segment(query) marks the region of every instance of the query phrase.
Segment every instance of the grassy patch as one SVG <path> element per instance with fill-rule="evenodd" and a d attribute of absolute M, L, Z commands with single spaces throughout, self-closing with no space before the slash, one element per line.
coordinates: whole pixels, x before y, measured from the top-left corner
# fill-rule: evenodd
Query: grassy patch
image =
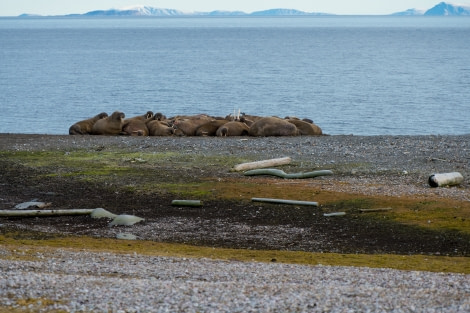
<path fill-rule="evenodd" d="M 68 151 L 0 152 L 0 157 L 29 168 L 37 170 L 42 177 L 54 178 L 59 177 L 75 180 L 97 182 L 105 181 L 129 193 L 165 192 L 186 198 L 213 198 L 242 201 L 247 201 L 254 197 L 276 198 L 319 202 L 321 212 L 343 211 L 355 214 L 355 218 L 385 220 L 398 224 L 415 226 L 440 231 L 452 231 L 470 235 L 470 202 L 455 201 L 451 199 L 434 198 L 369 196 L 328 191 L 322 189 L 322 179 L 308 180 L 288 180 L 260 177 L 253 178 L 235 174 L 225 177 L 214 177 L 220 171 L 227 171 L 236 164 L 253 160 L 243 159 L 233 156 L 208 156 L 183 152 L 126 152 L 76 150 Z M 387 267 L 410 270 L 447 271 L 470 273 L 468 258 L 423 256 L 339 254 L 295 252 L 283 251 L 260 251 L 210 248 L 136 241 L 132 242 L 107 239 L 52 237 L 35 240 L 4 235 L 0 239 L 0 243 L 7 245 L 24 245 L 30 247 L 71 247 L 79 249 L 95 249 L 101 251 L 113 246 L 113 253 L 153 253 L 157 255 L 164 255 L 194 257 L 210 257 L 221 259 L 268 262 L 273 261 L 304 264 L 346 265 L 378 267 Z M 349 171 L 356 169 L 363 172 L 368 170 L 368 164 L 341 164 L 334 170 Z M 287 172 L 295 172 L 311 164 L 291 164 L 283 168 Z M 387 212 L 358 213 L 362 209 L 375 209 L 377 208 L 392 208 Z"/>
<path fill-rule="evenodd" d="M 40 239 L 26 239 L 24 234 L 18 238 L 14 233 L 0 235 L 0 241 L 8 253 L 3 253 L 0 257 L 4 259 L 19 260 L 28 260 L 41 261 L 37 257 L 37 252 L 45 252 L 60 248 L 65 249 L 97 251 L 128 254 L 133 253 L 144 255 L 179 257 L 206 258 L 237 261 L 274 262 L 309 265 L 349 266 L 383 268 L 390 268 L 404 270 L 412 270 L 442 272 L 470 273 L 470 263 L 468 258 L 462 257 L 429 256 L 419 255 L 402 255 L 380 254 L 373 255 L 359 254 L 316 253 L 293 251 L 229 249 L 196 246 L 181 244 L 171 244 L 148 241 L 130 241 L 113 239 L 82 237 L 47 237 Z"/>

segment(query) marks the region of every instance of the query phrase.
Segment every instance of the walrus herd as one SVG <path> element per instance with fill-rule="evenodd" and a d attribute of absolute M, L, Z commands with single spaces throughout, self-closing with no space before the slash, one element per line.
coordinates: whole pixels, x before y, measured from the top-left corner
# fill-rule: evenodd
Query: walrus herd
<path fill-rule="evenodd" d="M 203 114 L 191 115 L 181 115 L 168 118 L 161 113 L 154 114 L 151 110 L 142 115 L 126 118 L 124 113 L 117 111 L 109 115 L 104 112 L 93 117 L 73 124 L 69 129 L 69 135 L 116 135 L 139 136 L 252 136 L 260 137 L 271 136 L 297 136 L 301 135 L 318 136 L 323 134 L 321 128 L 314 124 L 312 120 L 304 118 L 290 117 L 281 118 L 273 116 L 266 117 L 250 115 L 244 113 L 230 114 L 224 117 L 216 117 Z"/>

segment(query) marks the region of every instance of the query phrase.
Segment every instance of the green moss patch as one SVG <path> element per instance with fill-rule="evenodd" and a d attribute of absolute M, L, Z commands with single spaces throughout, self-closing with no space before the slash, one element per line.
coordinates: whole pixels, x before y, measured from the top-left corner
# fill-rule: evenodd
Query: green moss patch
<path fill-rule="evenodd" d="M 17 235 L 9 233 L 0 236 L 0 243 L 10 252 L 0 257 L 4 259 L 34 260 L 39 261 L 36 257 L 38 251 L 61 248 L 65 249 L 97 251 L 117 253 L 135 253 L 145 255 L 177 257 L 208 258 L 225 260 L 259 262 L 275 262 L 310 265 L 353 266 L 363 267 L 390 268 L 404 270 L 412 270 L 442 272 L 470 273 L 470 263 L 467 257 L 425 256 L 421 255 L 361 254 L 316 253 L 293 251 L 253 250 L 216 248 L 196 246 L 181 244 L 172 244 L 147 241 L 132 241 L 112 239 L 81 237 L 55 237 L 35 239 L 15 238 Z"/>

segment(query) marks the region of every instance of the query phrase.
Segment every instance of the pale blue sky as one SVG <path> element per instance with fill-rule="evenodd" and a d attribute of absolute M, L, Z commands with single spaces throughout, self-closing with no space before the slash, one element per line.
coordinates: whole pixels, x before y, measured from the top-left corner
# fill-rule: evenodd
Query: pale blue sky
<path fill-rule="evenodd" d="M 268 1 L 252 0 L 230 0 L 226 1 L 212 0 L 90 0 L 0 0 L 0 16 L 15 16 L 25 13 L 45 15 L 58 15 L 74 13 L 85 13 L 89 11 L 140 5 L 146 5 L 159 8 L 166 8 L 187 11 L 239 10 L 248 13 L 255 11 L 273 8 L 285 8 L 296 9 L 308 12 L 317 12 L 354 15 L 389 14 L 414 8 L 427 10 L 442 1 L 440 0 L 328 0 L 272 0 Z M 459 4 L 470 5 L 470 0 L 459 1 Z"/>

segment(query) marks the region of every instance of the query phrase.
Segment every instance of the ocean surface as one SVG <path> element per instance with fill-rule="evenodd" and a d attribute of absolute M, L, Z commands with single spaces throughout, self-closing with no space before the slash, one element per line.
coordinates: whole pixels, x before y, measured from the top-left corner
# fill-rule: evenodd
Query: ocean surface
<path fill-rule="evenodd" d="M 117 18 L 0 18 L 0 133 L 68 134 L 69 125 L 103 112 L 123 111 L 128 117 L 142 114 L 149 110 L 163 113 L 168 116 L 204 113 L 217 116 L 224 116 L 239 110 L 248 114 L 305 117 L 313 119 L 326 133 L 364 135 L 470 134 L 470 17 L 332 16 L 310 17 L 219 17 Z"/>

